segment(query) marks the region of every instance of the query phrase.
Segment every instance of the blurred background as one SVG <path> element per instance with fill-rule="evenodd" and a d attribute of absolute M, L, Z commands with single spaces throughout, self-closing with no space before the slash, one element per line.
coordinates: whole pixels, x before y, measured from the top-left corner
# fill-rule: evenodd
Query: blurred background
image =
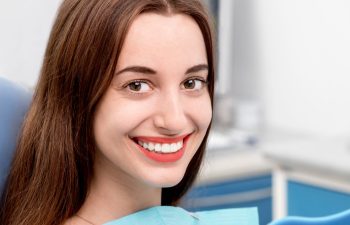
<path fill-rule="evenodd" d="M 182 202 L 183 206 L 191 210 L 200 210 L 230 207 L 245 207 L 258 206 L 261 224 L 265 224 L 274 219 L 288 215 L 321 216 L 341 211 L 350 207 L 350 16 L 350 0 L 205 0 L 212 13 L 217 31 L 218 61 L 216 95 L 213 130 L 209 140 L 207 156 L 200 177 L 195 186 Z M 37 80 L 47 40 L 60 0 L 41 0 L 25 1 L 0 1 L 0 76 L 7 78 L 29 89 L 33 88 Z"/>

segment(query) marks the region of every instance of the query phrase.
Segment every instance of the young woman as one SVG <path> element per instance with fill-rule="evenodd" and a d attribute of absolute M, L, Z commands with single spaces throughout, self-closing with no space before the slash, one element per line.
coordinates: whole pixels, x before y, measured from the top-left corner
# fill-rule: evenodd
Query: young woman
<path fill-rule="evenodd" d="M 170 211 L 180 219 L 184 212 L 177 208 L 156 206 L 175 206 L 194 181 L 201 164 L 212 116 L 214 80 L 213 38 L 207 14 L 198 0 L 64 0 L 60 8 L 48 44 L 41 73 L 30 109 L 25 120 L 18 146 L 1 203 L 1 225 L 29 225 L 70 224 L 74 225 L 103 224 L 111 221 L 121 225 L 124 218 L 132 218 L 147 209 L 157 209 L 158 214 Z"/>

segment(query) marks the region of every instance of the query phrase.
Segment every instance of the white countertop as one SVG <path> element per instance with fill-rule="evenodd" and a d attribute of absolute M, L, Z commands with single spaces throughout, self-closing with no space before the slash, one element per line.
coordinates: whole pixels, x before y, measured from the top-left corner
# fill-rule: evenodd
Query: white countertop
<path fill-rule="evenodd" d="M 345 178 L 350 179 L 350 139 L 342 138 L 324 138 L 307 135 L 298 135 L 277 131 L 264 133 L 259 144 L 255 148 L 249 149 L 240 149 L 236 147 L 229 148 L 225 150 L 219 149 L 220 150 L 209 149 L 205 158 L 197 183 L 209 183 L 255 176 L 269 174 L 273 169 L 277 165 L 288 170 L 308 171 L 325 176 L 337 177 L 343 179 Z"/>
<path fill-rule="evenodd" d="M 270 163 L 265 159 L 259 151 L 253 150 L 243 150 L 239 151 L 235 149 L 229 149 L 227 150 L 222 150 L 215 152 L 209 152 L 205 158 L 202 168 L 199 174 L 198 184 L 207 183 L 205 184 L 229 180 L 242 178 L 264 175 L 271 173 L 272 167 Z M 215 151 L 214 149 L 209 151 Z"/>
<path fill-rule="evenodd" d="M 342 138 L 326 138 L 306 136 L 280 135 L 267 135 L 259 147 L 264 156 L 271 161 L 287 169 L 296 170 L 307 170 L 325 175 L 330 175 L 333 177 L 346 178 L 350 178 L 350 139 Z"/>

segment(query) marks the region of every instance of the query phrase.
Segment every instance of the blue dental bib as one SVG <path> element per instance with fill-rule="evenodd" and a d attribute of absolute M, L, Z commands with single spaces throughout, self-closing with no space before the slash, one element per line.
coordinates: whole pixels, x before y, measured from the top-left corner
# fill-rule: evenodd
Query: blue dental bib
<path fill-rule="evenodd" d="M 256 208 L 244 208 L 222 209 L 218 210 L 204 211 L 192 213 L 185 210 L 179 207 L 165 206 L 156 206 L 139 211 L 116 220 L 103 224 L 106 225 L 258 225 L 258 214 Z"/>

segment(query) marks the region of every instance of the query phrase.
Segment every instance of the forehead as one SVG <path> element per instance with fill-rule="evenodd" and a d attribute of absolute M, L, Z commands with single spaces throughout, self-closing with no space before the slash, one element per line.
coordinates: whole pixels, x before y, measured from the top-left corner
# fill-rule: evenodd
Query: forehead
<path fill-rule="evenodd" d="M 173 65 L 193 67 L 193 64 L 207 63 L 205 46 L 202 33 L 197 23 L 189 16 L 182 14 L 175 14 L 167 15 L 152 13 L 143 13 L 136 18 L 131 25 L 126 36 L 118 62 L 118 67 L 127 66 L 131 64 L 144 64 L 153 67 L 158 67 L 165 66 L 170 67 Z"/>

